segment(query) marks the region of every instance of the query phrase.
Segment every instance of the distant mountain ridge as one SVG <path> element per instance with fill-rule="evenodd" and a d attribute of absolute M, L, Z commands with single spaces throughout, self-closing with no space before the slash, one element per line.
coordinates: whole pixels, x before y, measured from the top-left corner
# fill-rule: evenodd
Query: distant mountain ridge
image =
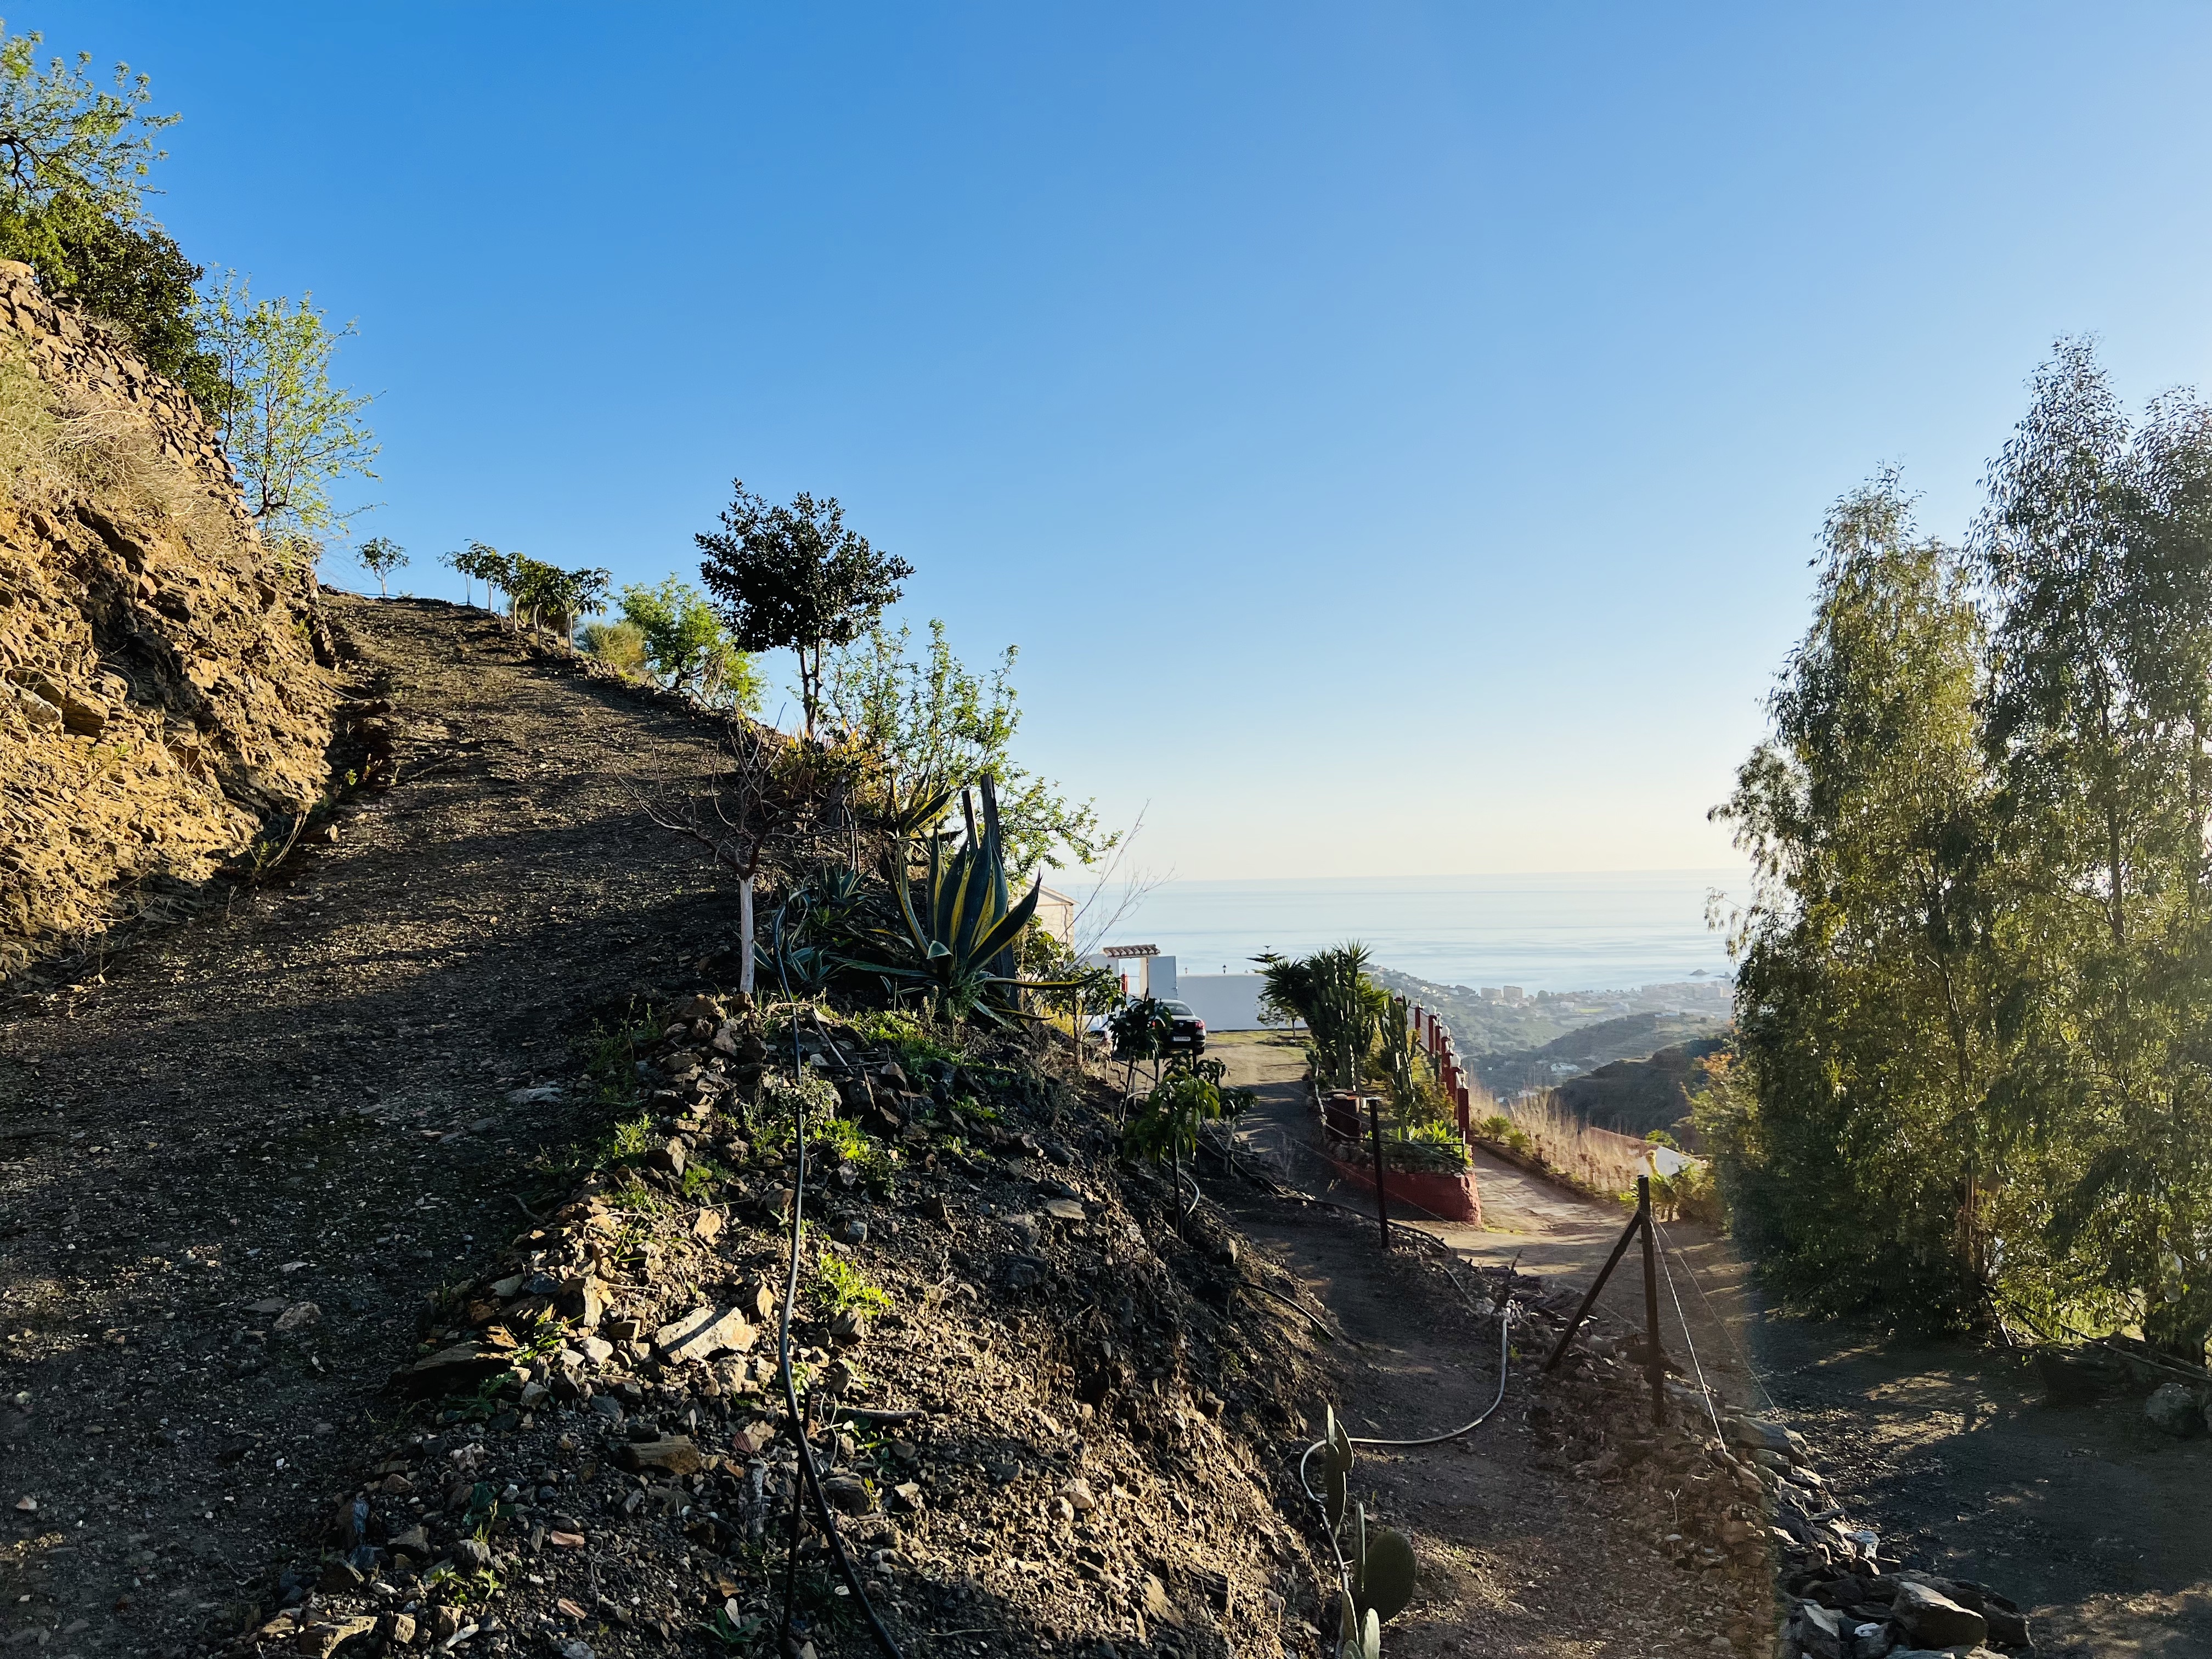
<path fill-rule="evenodd" d="M 1460 1053 L 1472 1061 L 1490 1054 L 1528 1057 L 1546 1045 L 1626 1018 L 1683 1016 L 1703 1019 L 1704 1024 L 1656 1036 L 1641 1053 L 1723 1027 L 1730 1013 L 1728 983 L 1717 979 L 1648 985 L 1635 990 L 1559 994 L 1546 992 L 1513 1002 L 1484 998 L 1472 987 L 1438 984 L 1389 968 L 1370 968 L 1370 976 L 1395 994 L 1408 998 L 1437 1014 L 1450 1026 Z M 1574 1058 L 1591 1066 L 1632 1054 L 1616 1043 L 1595 1053 L 1577 1049 L 1544 1057 L 1547 1062 Z M 1547 1085 L 1561 1076 L 1547 1072 L 1541 1081 Z"/>
<path fill-rule="evenodd" d="M 1537 1047 L 1478 1054 L 1472 1061 L 1476 1073 L 1493 1093 L 1510 1094 L 1524 1089 L 1558 1086 L 1565 1079 L 1597 1071 L 1615 1062 L 1645 1060 L 1672 1046 L 1715 1039 L 1727 1028 L 1724 1020 L 1705 1015 L 1644 1012 L 1622 1016 L 1575 1029 Z"/>

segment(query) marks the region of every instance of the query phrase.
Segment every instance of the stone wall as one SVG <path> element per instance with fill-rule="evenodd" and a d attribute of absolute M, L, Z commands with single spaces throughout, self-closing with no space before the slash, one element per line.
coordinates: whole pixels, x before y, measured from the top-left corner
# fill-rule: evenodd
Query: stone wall
<path fill-rule="evenodd" d="M 140 894 L 207 879 L 222 861 L 246 848 L 266 821 L 307 811 L 322 791 L 335 688 L 311 569 L 262 545 L 214 433 L 182 390 L 149 370 L 114 334 L 45 299 L 27 266 L 0 260 L 0 977 L 59 946 L 87 941 L 134 909 Z"/>

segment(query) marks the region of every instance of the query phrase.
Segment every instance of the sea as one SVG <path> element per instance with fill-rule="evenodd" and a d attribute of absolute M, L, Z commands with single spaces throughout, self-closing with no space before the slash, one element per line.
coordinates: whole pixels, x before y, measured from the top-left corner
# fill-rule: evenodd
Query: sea
<path fill-rule="evenodd" d="M 1129 895 L 1112 886 L 1091 898 L 1077 927 L 1077 942 L 1088 951 L 1112 945 L 1153 944 L 1186 974 L 1253 972 L 1252 957 L 1267 950 L 1294 956 L 1356 939 L 1369 946 L 1376 964 L 1443 985 L 1517 985 L 1531 992 L 1618 990 L 1729 974 L 1723 932 L 1708 925 L 1709 898 L 1717 892 L 1723 907 L 1743 902 L 1747 877 L 1740 870 L 1272 880 L 1169 880 L 1134 896 L 1110 927 L 1107 921 Z"/>

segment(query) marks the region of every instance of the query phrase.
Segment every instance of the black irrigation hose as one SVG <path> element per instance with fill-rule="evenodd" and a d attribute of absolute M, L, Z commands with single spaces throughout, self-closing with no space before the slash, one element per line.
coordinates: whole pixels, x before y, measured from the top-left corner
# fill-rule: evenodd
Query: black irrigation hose
<path fill-rule="evenodd" d="M 903 1659 L 900 1650 L 862 1586 L 823 1495 L 798 1394 L 790 1358 L 790 1328 L 803 1250 L 802 1212 L 806 1170 L 806 1131 L 804 1095 L 795 1091 L 793 1109 L 796 1167 L 790 1218 L 790 1247 L 786 1292 L 779 1319 L 778 1364 L 796 1441 L 801 1472 L 818 1524 L 829 1540 L 842 1577 L 865 1615 L 876 1644 L 890 1659 Z M 779 910 L 775 922 L 774 944 L 778 975 L 787 1004 L 791 1006 L 795 1073 L 803 1079 L 805 1071 L 796 1005 L 792 999 L 782 953 L 782 912 Z M 796 1527 L 787 1565 L 787 1594 L 782 1639 L 788 1647 L 791 1589 L 795 1573 Z"/>
<path fill-rule="evenodd" d="M 1443 1443 L 1473 1432 L 1489 1419 L 1503 1402 L 1510 1371 L 1509 1361 L 1511 1305 L 1502 1292 L 1494 1309 L 1499 1325 L 1498 1391 L 1489 1407 L 1465 1425 L 1435 1436 L 1410 1439 L 1349 1437 L 1350 1443 L 1411 1448 Z M 1245 1171 L 1230 1146 L 1217 1147 L 1234 1170 L 1280 1197 L 1345 1211 L 1365 1221 L 1365 1214 L 1340 1202 L 1289 1189 L 1265 1177 Z M 1393 1219 L 1389 1224 L 1449 1258 L 1438 1264 L 1463 1300 L 1479 1315 L 1482 1310 L 1480 1304 L 1470 1295 L 1449 1262 L 1455 1258 L 1449 1246 L 1425 1231 Z M 1309 1447 L 1299 1462 L 1301 1486 L 1304 1485 L 1304 1466 L 1313 1451 L 1327 1443 L 1318 1442 Z"/>

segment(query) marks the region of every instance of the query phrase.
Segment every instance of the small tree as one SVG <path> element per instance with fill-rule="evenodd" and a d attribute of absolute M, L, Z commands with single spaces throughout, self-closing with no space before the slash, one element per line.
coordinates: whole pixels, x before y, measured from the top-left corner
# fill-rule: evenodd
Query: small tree
<path fill-rule="evenodd" d="M 568 644 L 574 649 L 577 621 L 580 616 L 597 615 L 605 611 L 611 584 L 611 573 L 604 568 L 588 568 L 559 573 L 558 595 L 562 611 L 565 619 Z"/>
<path fill-rule="evenodd" d="M 465 586 L 464 605 L 473 605 L 472 569 L 469 554 L 464 550 L 456 550 L 441 554 L 438 562 L 463 575 Z"/>
<path fill-rule="evenodd" d="M 1022 715 L 1010 676 L 1018 652 L 1010 645 L 987 675 L 971 671 L 951 652 L 943 621 L 932 619 L 927 647 L 915 650 L 910 630 L 875 628 L 831 659 L 823 690 L 823 705 L 849 738 L 872 752 L 882 766 L 881 790 L 870 805 L 884 821 L 902 825 L 910 813 L 987 777 L 994 781 L 1008 871 L 1022 874 L 1064 862 L 1095 866 L 1121 842 L 1120 832 L 1102 833 L 1092 802 L 1071 803 L 1052 782 L 1030 775 L 1009 757 Z M 934 822 L 905 826 L 926 831 Z"/>
<path fill-rule="evenodd" d="M 453 556 L 458 565 L 486 583 L 488 604 L 494 592 L 508 596 L 510 621 L 514 621 L 514 597 L 517 581 L 518 555 L 504 554 L 489 544 L 479 541 L 471 543 L 465 554 Z M 468 561 L 465 568 L 458 563 L 462 559 Z"/>
<path fill-rule="evenodd" d="M 1182 1160 L 1195 1152 L 1200 1125 L 1241 1112 L 1252 1098 L 1247 1091 L 1220 1090 L 1225 1067 L 1218 1060 L 1174 1064 L 1147 1095 L 1143 1108 L 1131 1119 L 1123 1133 L 1124 1149 L 1129 1155 L 1170 1162 L 1178 1232 L 1188 1212 L 1183 1203 Z"/>
<path fill-rule="evenodd" d="M 410 562 L 404 549 L 389 538 L 375 537 L 363 543 L 356 554 L 357 560 L 380 583 L 380 597 L 388 597 L 388 578 L 392 572 Z"/>
<path fill-rule="evenodd" d="M 842 507 L 834 497 L 817 500 L 802 491 L 788 507 L 773 505 L 737 482 L 732 503 L 719 515 L 722 529 L 694 538 L 707 556 L 701 568 L 705 586 L 720 599 L 732 636 L 741 651 L 793 650 L 798 659 L 805 734 L 812 738 L 821 705 L 824 650 L 848 644 L 873 624 L 885 607 L 896 600 L 914 568 L 902 559 L 874 550 L 866 538 L 844 527 Z"/>
<path fill-rule="evenodd" d="M 828 762 L 818 746 L 794 740 L 741 716 L 729 720 L 722 743 L 726 765 L 704 778 L 672 778 L 653 784 L 631 782 L 632 793 L 652 822 L 698 842 L 738 878 L 739 893 L 740 994 L 750 995 L 754 988 L 757 958 L 755 908 L 757 882 L 775 849 L 800 837 L 831 793 L 823 769 Z"/>
<path fill-rule="evenodd" d="M 671 689 L 690 695 L 711 706 L 750 711 L 757 708 L 763 690 L 762 679 L 751 659 L 732 644 L 713 606 L 696 589 L 672 576 L 653 588 L 634 584 L 621 589 L 620 604 L 624 618 L 641 630 L 653 669 Z"/>
<path fill-rule="evenodd" d="M 313 541 L 348 517 L 333 507 L 329 489 L 334 482 L 350 474 L 374 479 L 369 465 L 380 447 L 360 416 L 373 398 L 332 386 L 329 379 L 331 362 L 339 341 L 356 332 L 353 323 L 333 330 L 305 295 L 297 304 L 287 298 L 254 301 L 246 282 L 233 271 L 202 299 L 197 322 L 201 338 L 216 360 L 223 386 L 219 418 L 222 439 L 243 490 L 248 511 L 271 539 L 299 544 Z"/>
<path fill-rule="evenodd" d="M 1174 1026 L 1174 1018 L 1162 1001 L 1147 995 L 1127 1000 L 1108 1020 L 1107 1030 L 1112 1043 L 1113 1057 L 1127 1062 L 1124 1097 L 1133 1094 L 1133 1078 L 1138 1063 L 1158 1060 L 1164 1053 Z"/>
<path fill-rule="evenodd" d="M 518 552 L 510 556 L 513 573 L 507 587 L 510 596 L 510 615 L 518 614 L 535 633 L 544 615 L 559 612 L 564 592 L 563 574 L 555 567 Z"/>

